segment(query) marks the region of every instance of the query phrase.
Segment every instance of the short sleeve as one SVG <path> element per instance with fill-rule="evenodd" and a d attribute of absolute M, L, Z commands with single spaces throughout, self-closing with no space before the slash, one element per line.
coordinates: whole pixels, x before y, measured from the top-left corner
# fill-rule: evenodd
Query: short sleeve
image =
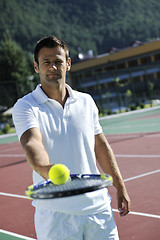
<path fill-rule="evenodd" d="M 102 133 L 102 128 L 99 122 L 99 112 L 97 107 L 93 99 L 92 100 L 93 111 L 94 125 L 94 134 L 97 135 L 101 133 Z"/>
<path fill-rule="evenodd" d="M 37 119 L 33 110 L 33 107 L 26 101 L 22 99 L 18 100 L 16 104 L 15 104 L 13 108 L 13 112 L 12 114 L 13 120 L 19 140 L 24 132 L 29 129 L 34 127 L 38 127 L 39 129 L 39 125 Z"/>

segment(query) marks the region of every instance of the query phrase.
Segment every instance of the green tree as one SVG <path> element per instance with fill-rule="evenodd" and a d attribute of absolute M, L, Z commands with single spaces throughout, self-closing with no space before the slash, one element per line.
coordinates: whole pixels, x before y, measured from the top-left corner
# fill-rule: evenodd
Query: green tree
<path fill-rule="evenodd" d="M 119 110 L 121 113 L 121 103 L 120 90 L 121 85 L 120 84 L 120 78 L 116 77 L 114 80 L 115 84 L 115 88 L 117 100 L 118 108 L 119 106 Z"/>
<path fill-rule="evenodd" d="M 131 100 L 132 95 L 132 91 L 129 89 L 127 89 L 125 93 L 125 100 L 128 100 L 126 101 L 128 105 L 129 104 Z"/>
<path fill-rule="evenodd" d="M 6 34 L 3 39 L 0 43 L 0 88 L 1 95 L 0 100 L 0 105 L 7 106 L 8 108 L 13 106 L 17 99 L 22 96 L 30 90 L 30 86 L 29 77 L 31 75 L 28 69 L 27 60 L 26 62 L 25 54 L 19 46 Z"/>

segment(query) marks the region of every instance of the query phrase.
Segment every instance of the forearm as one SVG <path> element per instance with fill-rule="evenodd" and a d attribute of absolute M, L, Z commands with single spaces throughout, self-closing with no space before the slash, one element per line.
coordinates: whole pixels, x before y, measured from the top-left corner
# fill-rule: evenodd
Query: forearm
<path fill-rule="evenodd" d="M 113 152 L 111 147 L 103 134 L 101 134 L 99 138 L 99 140 L 96 144 L 95 150 L 96 158 L 100 166 L 104 172 L 109 174 L 111 175 L 113 179 L 113 183 L 116 188 L 116 189 L 123 188 L 124 186 L 123 180 L 118 166 Z"/>
<path fill-rule="evenodd" d="M 49 158 L 47 153 L 42 145 L 38 143 L 30 142 L 26 144 L 23 147 L 27 160 L 31 167 L 44 178 L 47 179 L 48 179 L 48 172 L 51 166 L 51 164 L 49 162 Z"/>
<path fill-rule="evenodd" d="M 113 180 L 113 184 L 117 190 L 117 195 L 118 207 L 120 215 L 121 216 L 125 216 L 130 210 L 130 199 L 129 197 L 124 183 L 118 166 L 113 152 L 110 146 L 103 133 L 98 135 L 95 138 L 95 151 L 96 157 L 100 165 L 100 166 L 104 172 L 109 174 L 112 176 Z"/>
<path fill-rule="evenodd" d="M 48 174 L 49 170 L 52 165 L 50 163 L 48 154 L 45 149 L 42 142 L 42 137 L 40 132 L 38 128 L 34 128 L 28 130 L 22 135 L 20 140 L 22 145 L 28 162 L 33 169 L 43 177 L 43 178 L 48 179 Z"/>

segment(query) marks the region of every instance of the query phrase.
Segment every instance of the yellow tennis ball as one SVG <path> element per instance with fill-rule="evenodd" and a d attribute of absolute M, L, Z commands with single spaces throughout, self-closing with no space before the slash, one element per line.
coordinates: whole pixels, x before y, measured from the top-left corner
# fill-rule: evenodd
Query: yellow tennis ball
<path fill-rule="evenodd" d="M 66 183 L 68 180 L 70 175 L 70 171 L 69 170 L 65 165 L 61 164 L 56 164 L 52 166 L 49 171 L 49 178 L 53 184 L 57 185 L 61 185 Z"/>

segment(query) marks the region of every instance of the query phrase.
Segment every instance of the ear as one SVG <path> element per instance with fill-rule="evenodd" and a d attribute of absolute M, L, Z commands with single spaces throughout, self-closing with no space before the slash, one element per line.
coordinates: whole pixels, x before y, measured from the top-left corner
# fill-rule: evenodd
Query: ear
<path fill-rule="evenodd" d="M 68 58 L 67 61 L 67 71 L 70 71 L 71 67 L 71 58 Z"/>
<path fill-rule="evenodd" d="M 34 68 L 36 73 L 39 73 L 39 67 L 37 63 L 37 62 L 34 61 Z"/>

